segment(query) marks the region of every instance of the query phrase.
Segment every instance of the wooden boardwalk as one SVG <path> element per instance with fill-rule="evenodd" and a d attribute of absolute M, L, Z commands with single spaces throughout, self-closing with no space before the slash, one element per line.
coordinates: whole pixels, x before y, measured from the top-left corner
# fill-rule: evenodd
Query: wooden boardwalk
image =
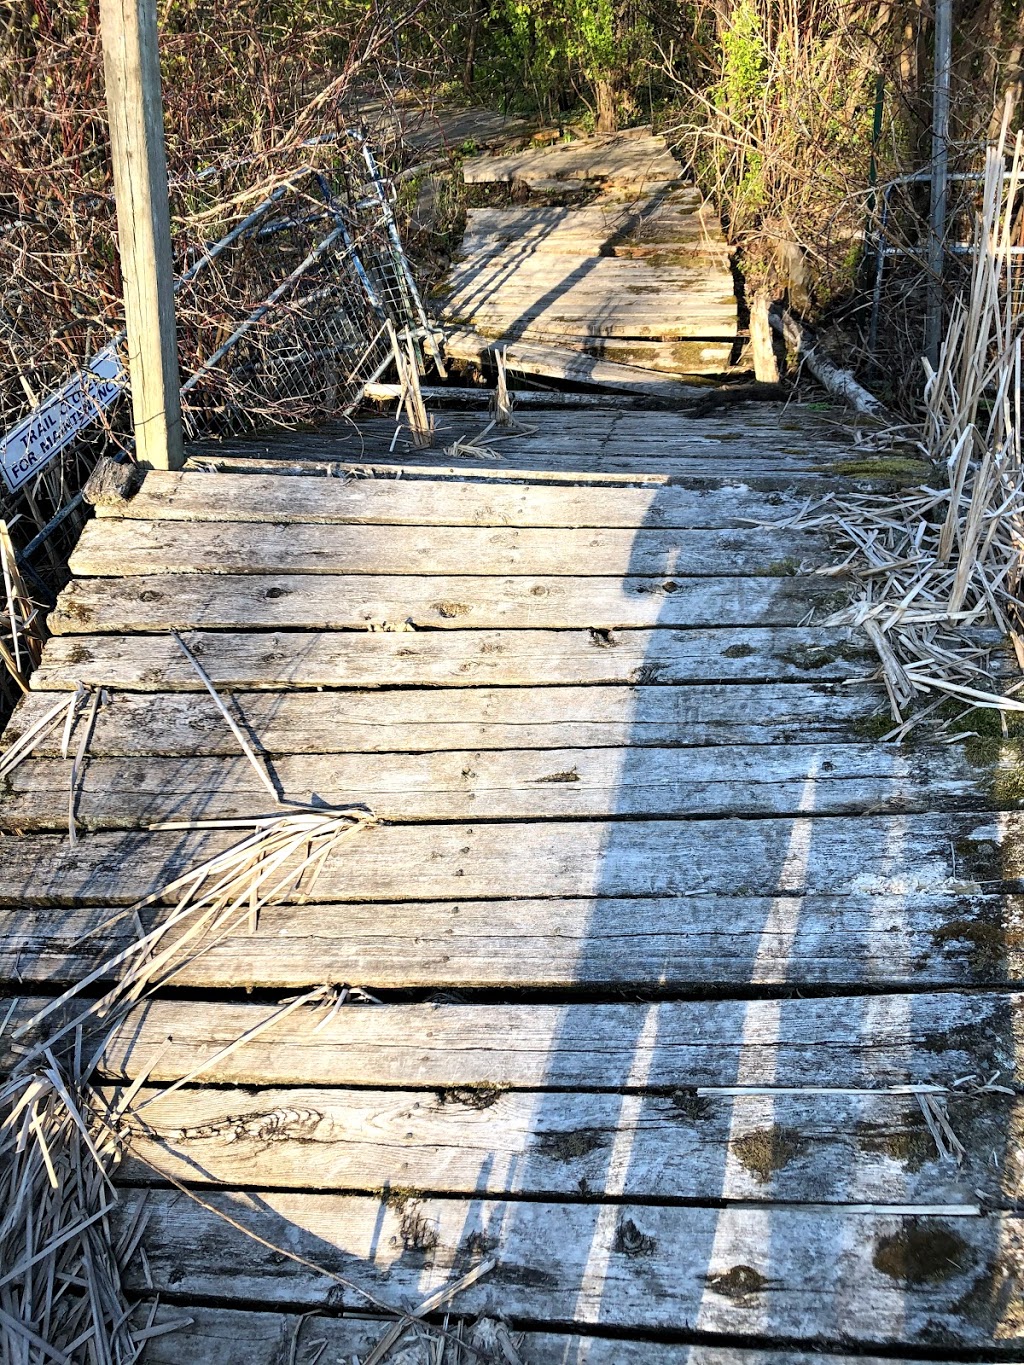
<path fill-rule="evenodd" d="M 99 1059 L 99 1084 L 133 1091 L 111 1234 L 142 1228 L 125 1284 L 179 1330 L 149 1340 L 144 1359 L 157 1365 L 320 1365 L 389 1360 L 398 1365 L 805 1365 L 810 1359 L 1019 1360 L 1024 1352 L 1024 860 L 1016 751 L 996 745 L 882 745 L 887 706 L 865 635 L 826 621 L 846 599 L 842 580 L 813 573 L 836 554 L 819 536 L 775 527 L 822 490 L 915 471 L 855 448 L 834 413 L 762 404 L 703 419 L 594 398 L 588 407 L 530 409 L 531 432 L 489 434 L 499 459 L 414 449 L 381 417 L 331 432 L 197 448 L 185 473 L 148 472 L 137 488 L 102 495 L 74 553 L 41 664 L 4 737 L 8 745 L 80 685 L 93 693 L 69 736 L 54 731 L 0 786 L 0 982 L 0 1067 L 12 1063 L 11 1029 L 46 998 L 84 979 L 172 912 L 163 887 L 239 840 L 240 829 L 194 826 L 360 804 L 376 815 L 326 860 L 309 895 L 296 886 L 226 936 L 186 952 L 172 981 L 134 1009 Z M 448 1339 L 407 1333 L 384 1351 L 388 1306 L 448 1324 Z M 195 657 L 266 766 L 257 774 L 181 644 Z M 438 447 L 481 432 L 482 413 L 439 411 Z"/>
<path fill-rule="evenodd" d="M 548 342 L 606 359 L 679 374 L 719 373 L 728 367 L 737 335 L 737 311 L 728 253 L 717 214 L 697 190 L 682 184 L 680 167 L 659 135 L 592 139 L 511 155 L 478 157 L 463 165 L 467 185 L 518 184 L 530 195 L 528 205 L 470 209 L 460 262 L 452 272 L 441 304 L 444 320 L 492 338 Z"/>
<path fill-rule="evenodd" d="M 606 462 L 627 459 L 652 470 L 683 456 L 642 454 L 635 428 L 595 406 L 585 431 L 606 431 L 571 484 L 519 471 L 508 481 L 420 469 L 420 478 L 335 479 L 314 473 L 150 473 L 132 499 L 103 506 L 80 540 L 41 667 L 7 734 L 10 740 L 77 683 L 104 690 L 76 800 L 79 844 L 67 842 L 68 768 L 57 737 L 9 776 L 1 798 L 0 961 L 7 986 L 28 997 L 78 980 L 138 932 L 112 915 L 233 840 L 231 832 L 151 831 L 153 823 L 276 813 L 171 633 L 178 629 L 263 752 L 287 801 L 371 804 L 381 824 L 354 836 L 323 870 L 311 905 L 292 898 L 183 966 L 172 989 L 138 1009 L 101 1062 L 110 1086 L 145 1076 L 144 1110 L 120 1176 L 122 1218 L 147 1202 L 146 1259 L 128 1267 L 129 1285 L 195 1323 L 150 1345 L 148 1360 L 266 1363 L 366 1352 L 382 1327 L 330 1314 L 365 1307 L 354 1292 L 249 1241 L 234 1222 L 407 1308 L 489 1258 L 497 1265 L 457 1297 L 456 1312 L 506 1317 L 527 1328 L 522 1361 L 690 1361 L 693 1334 L 708 1365 L 745 1359 L 736 1339 L 783 1363 L 811 1345 L 918 1351 L 1020 1349 L 1024 1111 L 1011 1090 L 1021 1084 L 1019 816 L 993 810 L 993 772 L 954 746 L 901 751 L 869 740 L 884 704 L 862 638 L 821 624 L 837 589 L 803 571 L 829 558 L 818 539 L 748 524 L 791 512 L 833 454 L 834 434 L 797 412 L 806 466 L 794 471 L 764 438 L 692 454 L 684 482 L 607 481 Z M 384 1003 L 294 1012 L 180 1089 L 172 1084 L 268 1017 L 296 988 L 358 984 Z M 947 1108 L 965 1158 L 941 1161 L 912 1087 L 956 1084 Z M 200 1190 L 192 1203 L 170 1181 Z"/>

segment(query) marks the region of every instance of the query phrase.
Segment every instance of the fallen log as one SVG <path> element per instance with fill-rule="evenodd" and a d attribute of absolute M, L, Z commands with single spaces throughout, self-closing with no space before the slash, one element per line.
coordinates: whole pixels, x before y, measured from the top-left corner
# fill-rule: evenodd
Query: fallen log
<path fill-rule="evenodd" d="M 885 405 L 858 382 L 850 371 L 839 366 L 825 353 L 811 329 L 787 312 L 773 308 L 768 315 L 772 328 L 783 337 L 798 359 L 832 395 L 844 401 L 863 415 L 888 424 L 902 425 L 897 417 L 888 410 Z"/>

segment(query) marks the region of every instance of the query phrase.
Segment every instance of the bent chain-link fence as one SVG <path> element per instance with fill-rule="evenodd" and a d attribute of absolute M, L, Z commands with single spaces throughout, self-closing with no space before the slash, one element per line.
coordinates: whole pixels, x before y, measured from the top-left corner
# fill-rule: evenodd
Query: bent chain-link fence
<path fill-rule="evenodd" d="M 191 250 L 175 285 L 183 418 L 186 440 L 241 435 L 264 428 L 309 426 L 353 411 L 366 383 L 380 376 L 392 359 L 395 338 L 431 354 L 437 347 L 398 233 L 390 191 L 363 136 L 349 131 L 337 139 L 327 168 L 304 165 L 289 171 L 222 239 Z M 5 396 L 0 451 L 0 520 L 10 527 L 9 543 L 26 590 L 40 607 L 51 605 L 83 516 L 81 488 L 101 454 L 131 454 L 131 421 L 123 331 L 107 337 L 91 357 L 80 357 L 65 380 L 42 398 L 26 380 Z M 0 706 L 14 700 L 22 685 L 0 666 Z M 10 613 L 0 601 L 0 645 L 14 646 Z"/>

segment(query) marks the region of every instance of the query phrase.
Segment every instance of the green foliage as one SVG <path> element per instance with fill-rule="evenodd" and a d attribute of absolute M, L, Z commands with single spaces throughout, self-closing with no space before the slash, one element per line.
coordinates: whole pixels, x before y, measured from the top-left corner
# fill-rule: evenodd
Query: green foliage
<path fill-rule="evenodd" d="M 733 119 L 748 124 L 758 117 L 763 107 L 768 69 L 768 54 L 761 18 L 753 0 L 741 0 L 721 34 L 721 74 L 713 95 L 713 102 Z"/>

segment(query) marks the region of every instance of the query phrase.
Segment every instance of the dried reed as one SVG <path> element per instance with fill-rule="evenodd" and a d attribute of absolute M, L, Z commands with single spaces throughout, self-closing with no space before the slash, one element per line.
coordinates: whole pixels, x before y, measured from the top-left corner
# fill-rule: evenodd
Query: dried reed
<path fill-rule="evenodd" d="M 861 625 L 874 645 L 899 736 L 920 718 L 918 703 L 929 692 L 952 697 L 968 710 L 978 707 L 1024 712 L 1024 706 L 1000 680 L 1003 640 L 1008 641 L 1018 667 L 1024 668 L 1024 602 L 1021 597 L 1024 542 L 1024 471 L 1021 447 L 1022 322 L 1015 285 L 1014 224 L 1024 179 L 1024 146 L 1020 133 L 1010 145 L 1006 110 L 999 137 L 987 152 L 983 204 L 976 226 L 973 269 L 968 295 L 954 304 L 936 371 L 926 365 L 924 450 L 944 476 L 934 486 L 918 487 L 896 496 L 834 495 L 804 509 L 786 524 L 831 531 L 850 548 L 841 563 L 818 572 L 852 578 L 861 592 L 854 604 L 833 614 L 825 624 Z"/>
<path fill-rule="evenodd" d="M 3 629 L 0 633 L 0 659 L 23 693 L 28 692 L 28 677 L 38 664 L 46 634 L 42 611 L 29 594 L 22 577 L 7 522 L 0 519 L 0 574 L 3 584 L 3 599 L 0 605 L 0 619 L 3 623 Z"/>

